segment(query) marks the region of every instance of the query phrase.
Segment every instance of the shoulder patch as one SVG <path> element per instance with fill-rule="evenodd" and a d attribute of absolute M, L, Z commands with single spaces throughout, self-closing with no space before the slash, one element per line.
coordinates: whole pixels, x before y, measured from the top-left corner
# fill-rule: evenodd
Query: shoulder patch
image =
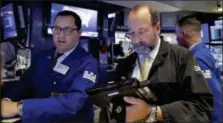
<path fill-rule="evenodd" d="M 194 66 L 194 70 L 197 72 L 202 70 L 201 69 L 199 66 Z"/>
<path fill-rule="evenodd" d="M 94 84 L 96 81 L 96 76 L 93 72 L 85 71 L 84 70 L 83 78 L 87 79 L 93 82 Z"/>
<path fill-rule="evenodd" d="M 202 72 L 204 77 L 206 78 L 204 79 L 208 79 L 212 78 L 211 71 L 209 70 L 203 70 Z"/>

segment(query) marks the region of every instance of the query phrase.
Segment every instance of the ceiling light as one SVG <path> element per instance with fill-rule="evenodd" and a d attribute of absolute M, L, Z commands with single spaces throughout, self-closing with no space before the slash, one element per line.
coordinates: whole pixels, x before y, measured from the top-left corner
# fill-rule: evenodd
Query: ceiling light
<path fill-rule="evenodd" d="M 217 8 L 218 13 L 219 12 L 222 12 L 223 11 L 222 7 L 221 7 Z"/>
<path fill-rule="evenodd" d="M 217 1 L 217 10 L 218 12 L 222 12 L 222 1 Z"/>

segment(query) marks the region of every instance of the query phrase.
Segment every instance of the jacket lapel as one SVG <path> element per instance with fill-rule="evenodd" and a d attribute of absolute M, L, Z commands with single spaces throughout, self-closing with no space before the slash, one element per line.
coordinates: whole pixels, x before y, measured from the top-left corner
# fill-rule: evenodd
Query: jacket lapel
<path fill-rule="evenodd" d="M 168 49 L 167 44 L 168 46 L 167 42 L 166 42 L 162 40 L 161 39 L 161 44 L 159 50 L 159 51 L 151 67 L 150 72 L 148 76 L 148 79 L 150 79 L 153 74 L 157 71 L 158 65 L 159 67 L 162 63 L 163 64 L 164 61 L 166 56 L 167 56 L 168 52 Z"/>
<path fill-rule="evenodd" d="M 130 67 L 130 73 L 129 71 L 128 76 L 130 79 L 132 75 L 135 67 L 136 67 L 136 63 L 138 56 L 139 55 L 135 52 L 134 52 L 131 57 L 130 60 L 131 58 Z"/>

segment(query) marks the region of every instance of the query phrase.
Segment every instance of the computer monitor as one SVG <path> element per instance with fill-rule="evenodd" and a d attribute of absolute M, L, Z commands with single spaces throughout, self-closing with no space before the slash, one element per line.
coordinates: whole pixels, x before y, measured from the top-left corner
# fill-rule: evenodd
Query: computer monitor
<path fill-rule="evenodd" d="M 109 13 L 108 16 L 108 18 L 115 18 L 116 14 L 117 13 Z"/>
<path fill-rule="evenodd" d="M 223 20 L 216 20 L 215 23 L 216 26 L 222 26 Z"/>
<path fill-rule="evenodd" d="M 175 29 L 177 22 L 179 18 L 179 14 L 176 12 L 162 12 L 164 13 L 160 13 L 161 30 L 163 31 L 170 32 L 175 32 Z"/>
<path fill-rule="evenodd" d="M 9 4 L 1 8 L 1 14 L 2 22 L 3 34 L 4 40 L 18 37 L 18 33 L 16 25 L 15 16 L 13 9 L 13 4 L 11 4 L 13 3 Z"/>
<path fill-rule="evenodd" d="M 223 70 L 223 69 L 222 66 L 223 68 L 222 64 L 223 60 L 222 62 L 223 55 L 223 51 L 222 50 L 223 46 L 221 45 L 212 45 L 214 46 L 210 46 L 210 49 L 211 53 L 215 59 L 216 61 L 216 65 L 222 72 Z"/>
<path fill-rule="evenodd" d="M 201 25 L 201 37 L 203 42 L 208 43 L 209 43 L 209 25 L 206 23 L 202 24 Z"/>
<path fill-rule="evenodd" d="M 222 26 L 217 25 L 219 26 L 214 25 L 216 26 L 210 26 L 211 36 L 211 41 L 213 41 L 221 43 L 223 42 L 223 39 L 222 32 L 223 34 L 222 30 Z"/>
<path fill-rule="evenodd" d="M 48 34 L 52 34 L 52 30 L 49 28 L 53 25 L 55 18 L 55 17 L 60 11 L 67 10 L 72 11 L 78 14 L 80 17 L 82 21 L 82 31 L 83 29 L 82 36 L 85 37 L 98 37 L 97 25 L 98 16 L 98 12 L 95 10 L 88 9 L 82 8 L 71 6 L 61 4 L 53 3 L 51 7 L 51 15 L 50 20 L 47 31 Z"/>
<path fill-rule="evenodd" d="M 127 36 L 126 38 L 126 33 L 128 32 L 122 31 L 116 31 L 115 34 L 115 47 L 117 44 L 121 44 L 121 46 L 126 57 L 127 56 L 133 51 L 133 50 L 132 46 L 131 41 Z"/>
<path fill-rule="evenodd" d="M 163 37 L 164 41 L 166 41 L 170 43 L 171 44 L 178 44 L 176 37 L 176 34 L 174 33 L 161 33 L 161 34 Z"/>

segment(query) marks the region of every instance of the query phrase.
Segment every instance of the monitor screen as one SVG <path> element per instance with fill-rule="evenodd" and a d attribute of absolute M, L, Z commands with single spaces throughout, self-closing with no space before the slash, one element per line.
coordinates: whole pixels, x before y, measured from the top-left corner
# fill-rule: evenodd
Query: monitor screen
<path fill-rule="evenodd" d="M 222 26 L 223 20 L 216 20 L 215 23 L 216 26 Z"/>
<path fill-rule="evenodd" d="M 223 40 L 223 39 L 222 36 L 223 38 L 222 33 L 223 33 L 222 30 L 222 26 L 212 26 L 210 27 L 211 35 L 211 41 L 217 41 L 222 42 Z"/>
<path fill-rule="evenodd" d="M 128 56 L 133 50 L 132 46 L 131 41 L 130 39 L 126 37 L 126 33 L 128 32 L 120 31 L 116 31 L 115 34 L 115 44 L 121 44 L 121 46 L 123 50 L 125 56 Z"/>
<path fill-rule="evenodd" d="M 15 18 L 13 10 L 13 5 L 11 4 L 9 4 L 1 8 L 1 16 L 2 20 L 3 30 L 4 39 L 17 37 L 18 36 L 16 27 Z"/>
<path fill-rule="evenodd" d="M 161 33 L 161 34 L 163 37 L 164 41 L 166 41 L 170 43 L 171 44 L 178 44 L 176 37 L 176 34 L 174 33 Z"/>
<path fill-rule="evenodd" d="M 203 42 L 208 43 L 209 43 L 209 28 L 208 24 L 204 23 L 206 24 L 202 24 L 201 27 L 201 37 Z"/>
<path fill-rule="evenodd" d="M 108 16 L 108 18 L 115 18 L 116 14 L 117 13 L 109 13 Z"/>
<path fill-rule="evenodd" d="M 161 24 L 161 29 L 164 30 L 173 30 L 174 32 L 177 23 L 178 17 L 178 13 L 170 12 L 165 12 L 160 14 Z"/>
<path fill-rule="evenodd" d="M 130 39 L 126 37 L 126 33 L 128 32 L 120 31 L 116 31 L 115 34 L 115 44 L 119 44 L 120 41 L 125 42 L 131 42 L 131 40 Z"/>
<path fill-rule="evenodd" d="M 56 14 L 61 11 L 66 10 L 72 11 L 78 14 L 80 17 L 82 21 L 82 27 L 83 33 L 82 31 L 82 36 L 89 37 L 98 37 L 97 27 L 98 13 L 96 10 L 87 9 L 76 7 L 65 5 L 53 3 L 51 9 L 51 14 L 50 23 L 49 23 L 47 32 L 48 34 L 52 34 L 52 30 L 49 28 L 53 25 Z"/>
<path fill-rule="evenodd" d="M 222 64 L 223 60 L 222 62 L 223 54 L 222 56 L 223 52 L 222 50 L 223 50 L 222 48 L 223 46 L 219 45 L 217 46 L 210 46 L 210 49 L 211 53 L 215 59 L 216 61 L 216 65 L 222 72 Z"/>

